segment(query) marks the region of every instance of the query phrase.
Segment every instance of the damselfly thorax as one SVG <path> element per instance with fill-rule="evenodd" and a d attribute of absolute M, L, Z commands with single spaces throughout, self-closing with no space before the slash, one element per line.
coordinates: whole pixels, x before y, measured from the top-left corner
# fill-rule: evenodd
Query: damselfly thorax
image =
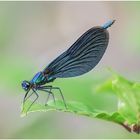
<path fill-rule="evenodd" d="M 37 89 L 37 88 L 42 86 L 43 85 L 47 83 L 53 82 L 55 79 L 56 78 L 51 79 L 53 78 L 49 77 L 49 73 L 39 72 L 36 74 L 35 75 L 32 79 L 31 81 L 23 81 L 22 84 L 23 89 L 27 91 L 27 90 L 32 88 Z"/>

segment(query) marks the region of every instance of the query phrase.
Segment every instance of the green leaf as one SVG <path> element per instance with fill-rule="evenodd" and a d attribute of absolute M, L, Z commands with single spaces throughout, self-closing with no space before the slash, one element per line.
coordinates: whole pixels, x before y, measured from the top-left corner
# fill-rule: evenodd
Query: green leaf
<path fill-rule="evenodd" d="M 105 91 L 111 92 L 116 95 L 117 99 L 118 99 L 117 110 L 117 111 L 125 120 L 122 125 L 130 131 L 137 132 L 135 133 L 140 133 L 140 97 L 140 83 L 131 81 L 118 74 L 115 72 L 113 72 L 114 75 L 97 88 L 97 92 L 102 93 Z"/>
<path fill-rule="evenodd" d="M 125 119 L 125 124 L 126 122 L 128 126 L 135 126 L 139 128 L 137 129 L 140 129 L 139 126 L 140 128 L 140 83 L 133 82 L 128 80 L 121 76 L 119 76 L 117 75 L 115 79 L 115 80 L 112 81 L 112 86 L 118 98 L 118 111 Z M 134 130 L 132 131 L 140 131 L 140 130 Z M 134 129 L 133 127 L 132 129 Z"/>
<path fill-rule="evenodd" d="M 109 79 L 102 84 L 97 86 L 96 89 L 97 94 L 98 93 L 111 92 L 113 91 L 112 86 L 112 78 Z"/>
<path fill-rule="evenodd" d="M 97 118 L 110 121 L 115 122 L 121 124 L 124 122 L 124 118 L 120 116 L 121 115 L 117 112 L 110 113 L 104 112 L 100 110 L 97 110 L 93 108 L 92 109 L 89 107 L 83 104 L 83 103 L 71 101 L 72 102 L 67 102 L 67 110 L 65 107 L 63 102 L 59 100 L 56 100 L 56 105 L 53 101 L 49 101 L 47 106 L 37 103 L 33 104 L 29 111 L 27 113 L 27 111 L 30 106 L 32 102 L 30 101 L 26 101 L 25 105 L 24 103 L 24 108 L 21 109 L 23 109 L 21 115 L 22 117 L 26 116 L 29 113 L 39 111 L 43 111 L 43 112 L 55 110 L 58 111 L 69 112 L 74 113 L 78 115 L 88 116 L 89 117 L 93 118 Z"/>
<path fill-rule="evenodd" d="M 26 101 L 26 102 L 23 107 L 23 110 L 21 115 L 24 116 L 31 112 L 42 111 L 46 112 L 51 110 L 67 112 L 75 113 L 76 114 L 86 116 L 93 118 L 97 118 L 114 122 L 123 126 L 129 131 L 131 132 L 140 133 L 140 83 L 131 81 L 125 78 L 114 72 L 113 71 L 113 76 L 96 88 L 96 92 L 106 96 L 107 95 L 103 93 L 113 93 L 108 95 L 113 96 L 115 95 L 118 100 L 116 110 L 109 112 L 102 109 L 99 109 L 91 103 L 87 104 L 87 102 L 83 100 L 83 102 L 79 102 L 79 101 L 76 102 L 72 101 L 66 102 L 67 104 L 68 109 L 66 109 L 63 102 L 59 100 L 56 100 L 56 104 L 55 105 L 53 101 L 49 101 L 47 106 L 37 103 L 33 104 L 29 111 L 28 109 L 31 103 L 31 101 Z M 101 105 L 104 106 L 104 102 L 100 102 Z M 88 97 L 91 98 L 91 93 L 90 95 L 87 94 Z M 90 102 L 93 100 L 89 100 Z"/>

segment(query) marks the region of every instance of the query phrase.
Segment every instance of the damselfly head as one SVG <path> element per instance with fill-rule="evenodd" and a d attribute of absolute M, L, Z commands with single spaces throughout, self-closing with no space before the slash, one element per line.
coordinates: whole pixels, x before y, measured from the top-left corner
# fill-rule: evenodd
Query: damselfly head
<path fill-rule="evenodd" d="M 22 84 L 22 88 L 26 91 L 28 91 L 30 87 L 31 83 L 30 85 L 30 82 L 27 81 L 23 81 Z"/>

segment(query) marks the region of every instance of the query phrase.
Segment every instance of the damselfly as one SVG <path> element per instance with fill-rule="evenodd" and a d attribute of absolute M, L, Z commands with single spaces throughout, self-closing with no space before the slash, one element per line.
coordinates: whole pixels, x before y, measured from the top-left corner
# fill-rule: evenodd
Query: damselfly
<path fill-rule="evenodd" d="M 63 100 L 65 106 L 67 109 L 67 106 L 60 88 L 59 87 L 55 87 L 48 85 L 44 85 L 47 83 L 53 82 L 56 78 L 65 78 L 79 76 L 90 71 L 91 70 L 96 66 L 101 59 L 107 47 L 109 40 L 109 34 L 107 30 L 107 28 L 111 26 L 115 21 L 116 20 L 112 20 L 101 26 L 93 27 L 84 33 L 72 46 L 53 61 L 42 71 L 37 73 L 33 78 L 31 81 L 23 81 L 22 83 L 22 87 L 26 92 L 25 97 L 24 95 L 23 106 L 24 106 L 25 101 L 31 96 L 34 94 L 37 95 L 35 99 L 29 107 L 28 111 L 34 103 L 38 98 L 39 97 L 38 92 L 39 91 L 43 91 L 48 93 L 47 102 L 50 96 L 51 94 L 55 103 L 55 97 L 53 92 L 51 91 L 55 89 L 59 91 L 61 96 Z M 32 91 L 30 95 L 29 93 L 30 89 Z"/>

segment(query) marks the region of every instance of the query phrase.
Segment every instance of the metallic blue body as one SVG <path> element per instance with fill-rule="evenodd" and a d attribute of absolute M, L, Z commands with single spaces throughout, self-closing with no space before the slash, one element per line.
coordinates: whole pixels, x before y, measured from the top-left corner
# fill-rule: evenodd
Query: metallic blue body
<path fill-rule="evenodd" d="M 26 93 L 24 97 L 23 103 L 33 94 L 37 95 L 36 96 L 36 97 L 28 109 L 29 110 L 34 103 L 38 98 L 39 97 L 38 92 L 39 91 L 43 91 L 47 93 L 48 93 L 47 101 L 46 102 L 48 101 L 50 95 L 52 95 L 55 103 L 55 99 L 54 94 L 51 90 L 54 89 L 58 89 L 63 100 L 65 107 L 67 108 L 63 95 L 60 88 L 58 87 L 54 87 L 50 85 L 44 85 L 47 83 L 52 82 L 57 78 L 66 78 L 79 76 L 84 74 L 92 70 L 99 62 L 104 54 L 109 42 L 109 34 L 107 30 L 107 28 L 111 26 L 115 21 L 116 20 L 112 20 L 101 26 L 93 27 L 88 30 L 80 37 L 77 40 L 69 49 L 64 52 L 53 61 L 47 66 L 45 68 L 43 71 L 39 72 L 33 77 L 31 81 L 24 81 L 22 82 L 22 86 Z M 28 95 L 29 91 L 32 90 L 32 93 Z"/>
<path fill-rule="evenodd" d="M 38 72 L 33 78 L 30 82 L 33 84 L 42 85 L 53 81 L 54 79 L 52 77 L 48 77 L 47 73 L 45 76 L 43 73 L 44 72 Z"/>
<path fill-rule="evenodd" d="M 106 29 L 112 25 L 115 21 L 116 20 L 111 20 L 109 21 L 102 26 L 105 30 Z"/>
<path fill-rule="evenodd" d="M 33 78 L 30 82 L 33 84 L 40 84 L 38 85 L 42 84 L 41 85 L 46 83 L 47 81 L 46 77 L 44 76 L 42 72 L 38 72 Z"/>

